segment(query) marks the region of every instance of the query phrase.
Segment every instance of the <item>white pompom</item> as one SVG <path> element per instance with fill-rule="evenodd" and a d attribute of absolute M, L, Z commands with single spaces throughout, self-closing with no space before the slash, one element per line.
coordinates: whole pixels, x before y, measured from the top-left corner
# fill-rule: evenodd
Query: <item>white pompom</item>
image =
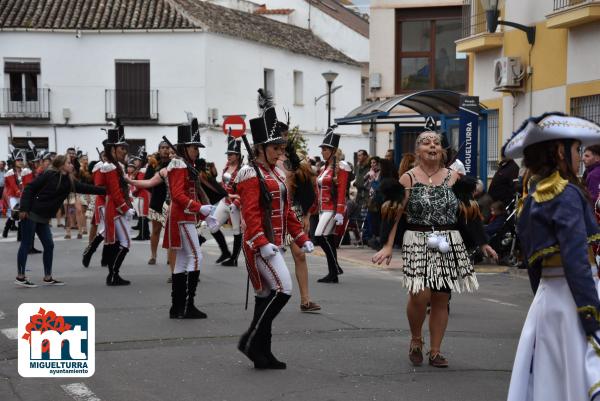
<path fill-rule="evenodd" d="M 430 233 L 427 239 L 427 244 L 428 248 L 433 249 L 437 249 L 439 245 L 440 239 L 435 233 L 432 233 L 431 235 Z"/>
<path fill-rule="evenodd" d="M 448 242 L 447 242 L 445 238 L 442 238 L 438 246 L 439 251 L 444 254 L 449 252 L 450 250 L 450 246 Z"/>

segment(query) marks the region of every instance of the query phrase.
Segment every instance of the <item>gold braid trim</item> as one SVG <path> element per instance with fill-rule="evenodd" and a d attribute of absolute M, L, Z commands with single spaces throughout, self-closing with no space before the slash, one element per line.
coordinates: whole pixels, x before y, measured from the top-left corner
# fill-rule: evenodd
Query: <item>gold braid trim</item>
<path fill-rule="evenodd" d="M 596 321 L 600 322 L 600 311 L 597 310 L 594 306 L 590 305 L 585 305 L 587 306 L 578 307 L 577 310 L 578 313 L 583 313 L 591 315 L 596 319 Z M 597 345 L 594 347 L 598 352 L 600 357 L 600 349 L 596 349 Z"/>
<path fill-rule="evenodd" d="M 561 174 L 557 171 L 550 176 L 540 181 L 537 185 L 535 191 L 532 195 L 534 199 L 537 203 L 547 202 L 553 199 L 564 191 L 568 183 L 568 180 L 564 179 L 559 175 Z"/>
<path fill-rule="evenodd" d="M 531 264 L 539 259 L 552 254 L 560 252 L 560 248 L 559 245 L 554 245 L 549 247 L 541 249 L 533 253 L 528 259 L 528 263 Z M 590 235 L 587 239 L 588 244 L 600 241 L 600 233 Z"/>
<path fill-rule="evenodd" d="M 590 389 L 588 393 L 589 397 L 591 398 L 595 391 L 599 389 L 600 389 L 600 382 L 595 383 Z"/>

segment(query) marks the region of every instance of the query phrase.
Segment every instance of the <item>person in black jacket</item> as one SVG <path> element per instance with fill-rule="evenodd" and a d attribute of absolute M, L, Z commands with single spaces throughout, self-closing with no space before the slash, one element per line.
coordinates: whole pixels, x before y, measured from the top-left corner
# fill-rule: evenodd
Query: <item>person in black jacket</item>
<path fill-rule="evenodd" d="M 52 266 L 54 245 L 49 224 L 70 192 L 89 194 L 105 194 L 105 189 L 81 183 L 72 177 L 74 167 L 67 156 L 59 155 L 53 161 L 51 167 L 40 175 L 25 188 L 21 197 L 19 217 L 22 225 L 23 235 L 17 257 L 18 273 L 14 284 L 26 287 L 37 287 L 25 277 L 25 268 L 28 254 L 35 232 L 41 240 L 43 246 L 44 284 L 53 285 L 64 285 L 64 283 L 52 277 Z"/>
<path fill-rule="evenodd" d="M 519 174 L 519 167 L 514 160 L 503 156 L 503 158 L 499 165 L 498 169 L 493 177 L 489 187 L 488 193 L 494 201 L 501 201 L 506 205 L 510 204 L 514 197 L 515 197 L 516 189 L 514 180 L 518 178 Z"/>

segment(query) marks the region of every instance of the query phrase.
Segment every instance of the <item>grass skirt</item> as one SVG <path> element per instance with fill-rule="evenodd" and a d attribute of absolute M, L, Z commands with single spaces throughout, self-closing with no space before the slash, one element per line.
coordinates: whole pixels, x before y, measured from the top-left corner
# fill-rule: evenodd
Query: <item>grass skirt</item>
<path fill-rule="evenodd" d="M 415 294 L 427 288 L 434 290 L 448 289 L 458 292 L 465 290 L 470 292 L 479 288 L 473 265 L 470 260 L 461 236 L 459 232 L 454 230 L 436 232 L 446 238 L 451 250 L 444 254 L 435 249 L 427 248 L 427 239 L 430 232 L 424 232 L 407 230 L 404 235 L 402 251 L 403 265 L 403 283 L 410 293 Z"/>

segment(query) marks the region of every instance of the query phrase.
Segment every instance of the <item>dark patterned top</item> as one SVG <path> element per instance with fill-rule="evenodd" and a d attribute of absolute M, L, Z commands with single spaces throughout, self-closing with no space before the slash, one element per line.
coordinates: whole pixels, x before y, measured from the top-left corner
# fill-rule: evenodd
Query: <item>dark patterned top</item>
<path fill-rule="evenodd" d="M 457 222 L 458 201 L 452 189 L 448 184 L 451 177 L 451 172 L 449 169 L 448 174 L 442 183 L 437 186 L 423 184 L 417 181 L 413 174 L 409 172 L 411 179 L 414 183 L 411 189 L 407 206 L 407 222 L 411 224 L 427 226 L 436 226 L 453 225 Z"/>

